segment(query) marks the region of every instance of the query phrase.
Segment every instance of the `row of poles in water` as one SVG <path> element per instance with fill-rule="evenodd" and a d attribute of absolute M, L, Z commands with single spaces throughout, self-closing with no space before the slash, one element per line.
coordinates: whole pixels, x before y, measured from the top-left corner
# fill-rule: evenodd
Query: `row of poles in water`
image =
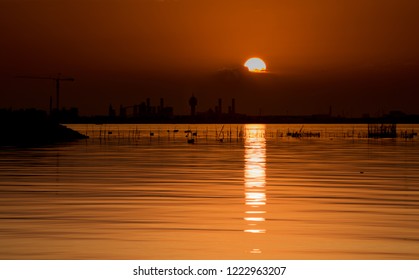
<path fill-rule="evenodd" d="M 134 129 L 120 130 L 119 128 L 113 129 L 102 128 L 96 129 L 86 130 L 85 134 L 91 139 L 103 141 L 122 140 L 133 141 L 137 142 L 142 141 L 185 141 L 192 144 L 203 140 L 207 141 L 230 142 L 234 141 L 239 142 L 248 137 L 271 139 L 288 138 L 343 138 L 368 138 L 368 131 L 364 130 L 330 131 L 316 131 L 304 130 L 304 126 L 296 130 L 285 129 L 287 130 L 268 130 L 264 127 L 260 128 L 254 128 L 248 129 L 242 126 L 230 127 L 224 125 L 219 128 L 217 127 L 210 129 L 207 127 L 201 130 L 195 129 L 140 129 L 136 126 Z M 412 129 L 412 132 L 401 132 L 398 137 L 405 138 L 413 138 L 418 135 Z"/>
<path fill-rule="evenodd" d="M 223 125 L 219 131 L 216 127 L 215 131 L 207 128 L 205 130 L 191 129 L 169 129 L 165 130 L 161 129 L 139 129 L 137 128 L 129 130 L 123 130 L 115 129 L 117 130 L 104 129 L 87 131 L 85 132 L 91 139 L 110 140 L 118 139 L 125 140 L 142 141 L 146 140 L 151 141 L 155 140 L 160 141 L 166 140 L 169 141 L 178 141 L 186 139 L 187 143 L 195 143 L 198 139 L 207 141 L 215 139 L 215 140 L 220 142 L 229 141 L 240 141 L 246 137 L 246 131 L 237 126 L 235 130 L 231 127 L 227 130 Z M 266 131 L 262 129 L 257 131 L 255 136 L 260 138 L 265 137 Z"/>

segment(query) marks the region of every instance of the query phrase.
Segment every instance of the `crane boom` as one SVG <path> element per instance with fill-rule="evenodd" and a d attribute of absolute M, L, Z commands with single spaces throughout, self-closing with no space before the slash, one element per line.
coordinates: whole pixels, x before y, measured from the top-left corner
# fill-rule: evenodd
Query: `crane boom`
<path fill-rule="evenodd" d="M 18 76 L 15 78 L 32 79 L 39 79 L 54 80 L 56 83 L 56 108 L 57 112 L 59 111 L 59 107 L 60 81 L 71 81 L 71 82 L 75 81 L 75 79 L 71 77 L 61 77 L 59 73 L 57 77 L 49 77 L 31 76 Z"/>

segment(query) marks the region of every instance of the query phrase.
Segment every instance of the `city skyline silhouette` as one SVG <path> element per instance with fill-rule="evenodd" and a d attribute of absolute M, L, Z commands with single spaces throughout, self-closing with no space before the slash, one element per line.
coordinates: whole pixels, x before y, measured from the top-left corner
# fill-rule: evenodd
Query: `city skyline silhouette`
<path fill-rule="evenodd" d="M 186 115 L 189 111 L 188 100 L 193 93 L 201 100 L 196 110 L 205 111 L 219 98 L 227 100 L 236 99 L 241 113 L 252 115 L 296 115 L 327 114 L 331 105 L 335 114 L 355 117 L 367 114 L 378 116 L 393 111 L 402 111 L 408 114 L 418 114 L 419 94 L 419 40 L 415 33 L 419 27 L 419 20 L 416 15 L 419 5 L 416 1 L 341 1 L 337 4 L 326 1 L 303 1 L 296 3 L 266 0 L 198 1 L 187 0 L 169 1 L 139 0 L 74 1 L 24 0 L 9 1 L 1 0 L 0 5 L 0 26 L 3 30 L 0 57 L 2 64 L 0 71 L 0 108 L 36 108 L 48 110 L 51 96 L 55 95 L 53 82 L 18 79 L 15 76 L 53 77 L 60 73 L 67 77 L 75 77 L 75 82 L 61 84 L 60 105 L 67 108 L 78 107 L 81 115 L 105 115 L 109 105 L 135 104 L 149 97 L 157 101 L 163 98 L 176 109 L 175 114 Z M 249 57 L 261 57 L 267 64 L 267 73 L 249 73 L 243 65 Z"/>

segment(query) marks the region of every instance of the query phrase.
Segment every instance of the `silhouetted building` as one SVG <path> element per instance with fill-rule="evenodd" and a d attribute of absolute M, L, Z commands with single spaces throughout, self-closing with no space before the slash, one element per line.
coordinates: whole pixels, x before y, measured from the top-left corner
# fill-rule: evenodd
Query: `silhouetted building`
<path fill-rule="evenodd" d="M 108 114 L 109 117 L 114 118 L 116 116 L 116 112 L 114 108 L 113 109 L 112 105 L 109 105 Z"/>
<path fill-rule="evenodd" d="M 173 107 L 165 107 L 163 98 L 160 99 L 160 105 L 156 106 L 152 106 L 150 98 L 147 98 L 145 102 L 141 102 L 140 104 L 135 104 L 130 106 L 126 106 L 120 105 L 120 111 L 119 118 L 133 118 L 141 120 L 150 120 L 154 121 L 164 119 L 173 118 Z"/>
<path fill-rule="evenodd" d="M 160 98 L 160 106 L 158 108 L 157 113 L 159 114 L 163 113 L 164 109 L 164 99 L 162 98 Z"/>
<path fill-rule="evenodd" d="M 151 103 L 150 98 L 147 98 L 146 101 L 147 114 L 150 114 L 152 109 L 151 108 Z"/>
<path fill-rule="evenodd" d="M 195 116 L 196 112 L 196 107 L 198 103 L 197 104 L 197 99 L 193 94 L 192 96 L 189 100 L 189 104 L 191 109 L 191 116 Z"/>
<path fill-rule="evenodd" d="M 123 105 L 120 105 L 120 112 L 119 116 L 122 118 L 126 118 L 127 114 L 126 116 L 126 109 L 127 108 L 123 107 Z"/>
<path fill-rule="evenodd" d="M 235 100 L 233 97 L 231 104 L 232 105 L 228 107 L 228 113 L 231 114 L 235 114 L 235 109 L 236 111 L 235 106 Z"/>

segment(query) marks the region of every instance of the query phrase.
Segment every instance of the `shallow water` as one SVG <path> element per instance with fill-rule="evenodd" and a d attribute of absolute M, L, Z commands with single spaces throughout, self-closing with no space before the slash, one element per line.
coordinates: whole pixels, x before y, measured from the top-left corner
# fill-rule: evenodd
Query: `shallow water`
<path fill-rule="evenodd" d="M 347 125 L 249 125 L 243 126 L 189 125 L 71 125 L 76 129 L 92 137 L 76 143 L 34 148 L 0 148 L 0 259 L 419 259 L 419 139 L 368 139 L 362 137 L 367 127 Z M 301 129 L 322 133 L 320 138 L 293 138 L 283 136 L 287 132 Z M 195 145 L 187 144 L 184 132 L 188 129 L 199 132 Z M 418 127 L 405 127 L 410 130 Z"/>

